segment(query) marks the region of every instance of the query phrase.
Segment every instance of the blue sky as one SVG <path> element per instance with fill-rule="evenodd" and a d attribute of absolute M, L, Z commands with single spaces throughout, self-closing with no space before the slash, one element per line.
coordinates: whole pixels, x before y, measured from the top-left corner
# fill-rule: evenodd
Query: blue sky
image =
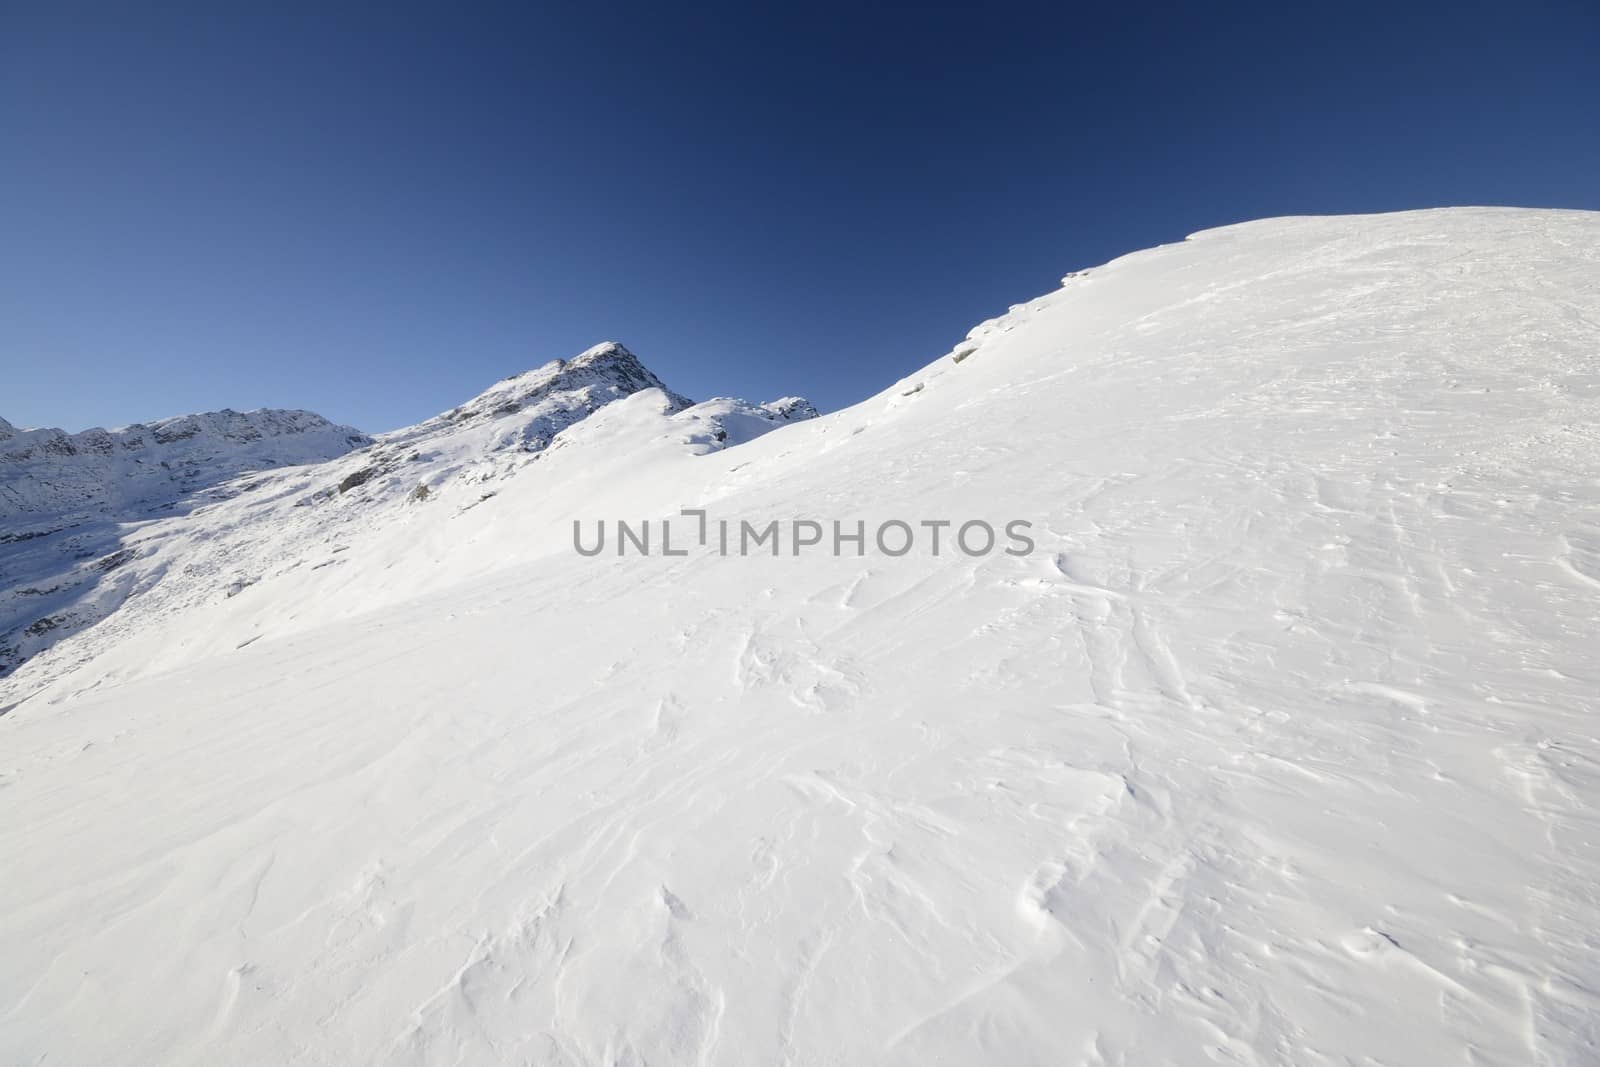
<path fill-rule="evenodd" d="M 861 399 L 947 350 L 971 325 L 1052 288 L 1063 273 L 1203 228 L 1255 217 L 1487 203 L 1600 209 L 1600 6 L 1589 1 L 1477 4 L 1431 5 L 913 5 L 369 5 L 316 13 L 311 6 L 8 4 L 0 11 L 0 414 L 19 424 L 86 428 L 222 407 L 302 406 L 369 430 L 391 429 L 448 408 L 502 377 L 608 338 L 625 342 L 673 387 L 692 396 L 804 394 L 830 410 Z"/>

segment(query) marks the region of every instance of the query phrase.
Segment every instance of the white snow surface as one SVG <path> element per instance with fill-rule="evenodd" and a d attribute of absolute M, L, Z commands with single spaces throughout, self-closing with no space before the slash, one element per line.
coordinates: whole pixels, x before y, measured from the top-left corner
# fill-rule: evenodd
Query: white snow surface
<path fill-rule="evenodd" d="M 555 432 L 537 457 L 429 435 L 434 492 L 414 502 L 406 440 L 379 441 L 381 473 L 319 505 L 293 506 L 373 461 L 370 453 L 271 474 L 268 483 L 150 526 L 139 551 L 253 578 L 235 592 L 140 608 L 141 595 L 8 678 L 0 749 L 0 1062 L 24 1064 L 1583 1064 L 1600 1060 L 1600 214 L 1455 208 L 1381 216 L 1277 219 L 1214 230 L 1096 268 L 978 328 L 949 354 L 865 403 L 721 450 L 712 418 L 654 384 L 612 399 Z M 1031 520 L 1034 553 L 849 554 L 578 556 L 571 522 L 672 517 L 685 506 L 733 520 Z M 507 412 L 458 432 L 498 435 Z"/>

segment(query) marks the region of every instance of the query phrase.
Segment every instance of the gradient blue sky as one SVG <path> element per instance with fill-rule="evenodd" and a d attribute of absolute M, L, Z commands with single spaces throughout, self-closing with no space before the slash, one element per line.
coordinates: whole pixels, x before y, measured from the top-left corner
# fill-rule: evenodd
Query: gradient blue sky
<path fill-rule="evenodd" d="M 627 343 L 673 387 L 692 396 L 805 394 L 827 409 L 857 401 L 947 350 L 971 325 L 1052 288 L 1063 273 L 1203 228 L 1255 217 L 1485 203 L 1600 208 L 1600 6 L 1591 1 L 1492 3 L 1442 4 L 1096 5 L 366 5 L 334 15 L 308 5 L 0 3 L 0 413 L 17 423 L 82 429 L 218 407 L 302 406 L 369 430 L 394 428 L 452 406 L 501 377 L 609 338 Z"/>

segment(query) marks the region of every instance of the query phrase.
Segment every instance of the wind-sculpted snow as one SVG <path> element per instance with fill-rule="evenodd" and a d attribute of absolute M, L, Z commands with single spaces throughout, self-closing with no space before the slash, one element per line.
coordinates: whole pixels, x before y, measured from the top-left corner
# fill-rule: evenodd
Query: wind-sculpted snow
<path fill-rule="evenodd" d="M 1600 578 L 1600 215 L 1471 209 L 1246 224 L 1116 260 L 979 328 L 949 354 L 863 404 L 725 450 L 663 392 L 647 389 L 605 405 L 487 490 L 456 478 L 382 525 L 339 527 L 309 563 L 114 642 L 1 717 L 0 1058 L 9 1062 L 713 1064 L 1574 1064 L 1594 1061 L 1600 1030 L 1596 596 Z M 570 521 L 673 516 L 686 506 L 728 516 L 1032 520 L 1031 555 L 576 556 Z M 215 506 L 236 529 L 344 506 L 399 476 L 386 474 L 296 512 L 247 493 Z M 312 498 L 353 456 L 321 474 L 280 472 L 272 500 Z"/>

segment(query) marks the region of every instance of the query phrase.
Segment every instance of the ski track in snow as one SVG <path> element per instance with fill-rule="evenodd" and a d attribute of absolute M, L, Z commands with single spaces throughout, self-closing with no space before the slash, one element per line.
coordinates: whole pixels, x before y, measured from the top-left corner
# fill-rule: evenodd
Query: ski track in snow
<path fill-rule="evenodd" d="M 9 1062 L 719 1064 L 1572 1064 L 1600 1059 L 1600 855 L 1597 850 L 1600 534 L 1600 218 L 1580 213 L 1468 210 L 1247 224 L 1119 260 L 974 331 L 971 355 L 941 361 L 861 406 L 710 456 L 607 463 L 603 487 L 579 458 L 537 464 L 443 533 L 358 544 L 349 574 L 261 586 L 102 655 L 0 718 L 0 844 L 14 873 L 0 882 L 0 1057 Z M 576 558 L 565 517 L 597 500 L 631 517 L 702 503 L 721 515 L 1033 519 L 1032 556 Z M 504 563 L 487 571 L 420 548 L 447 534 Z M 150 666 L 153 643 L 191 652 Z M 656 416 L 619 400 L 617 420 Z M 319 589 L 343 598 L 319 617 Z"/>

